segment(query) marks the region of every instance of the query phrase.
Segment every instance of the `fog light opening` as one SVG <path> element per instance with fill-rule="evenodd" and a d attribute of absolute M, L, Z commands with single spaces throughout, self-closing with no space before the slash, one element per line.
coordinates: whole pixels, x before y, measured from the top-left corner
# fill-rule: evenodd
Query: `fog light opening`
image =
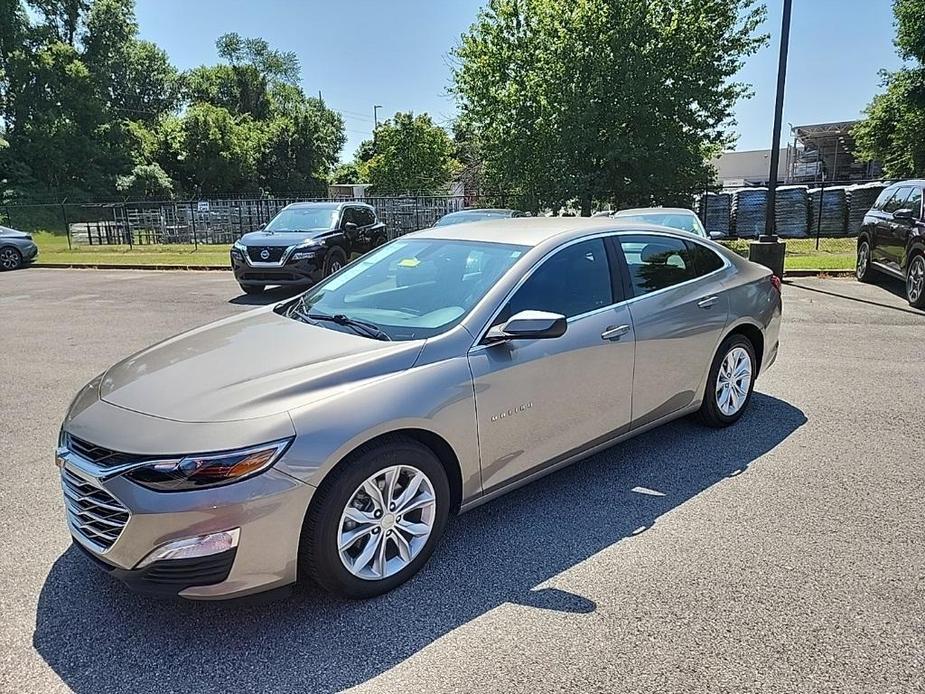
<path fill-rule="evenodd" d="M 234 529 L 170 542 L 157 548 L 150 553 L 138 564 L 137 568 L 141 569 L 156 561 L 197 558 L 217 554 L 237 547 L 240 533 L 240 528 Z"/>

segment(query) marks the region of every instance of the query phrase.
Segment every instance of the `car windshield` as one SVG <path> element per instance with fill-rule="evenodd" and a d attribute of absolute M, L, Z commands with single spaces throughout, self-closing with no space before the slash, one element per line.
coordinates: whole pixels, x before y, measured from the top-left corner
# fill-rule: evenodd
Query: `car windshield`
<path fill-rule="evenodd" d="M 511 217 L 511 213 L 507 211 L 491 210 L 474 210 L 470 211 L 462 211 L 448 214 L 439 219 L 434 226 L 444 226 L 468 222 L 482 221 L 489 219 L 506 218 Z"/>
<path fill-rule="evenodd" d="M 338 207 L 325 205 L 323 206 L 305 206 L 285 208 L 281 211 L 266 225 L 265 230 L 277 232 L 290 231 L 323 231 L 335 229 L 339 212 Z"/>
<path fill-rule="evenodd" d="M 309 291 L 291 306 L 289 315 L 296 317 L 323 316 L 343 318 L 372 324 L 393 340 L 413 340 L 437 335 L 458 324 L 494 284 L 525 253 L 526 247 L 507 244 L 438 239 L 400 239 L 387 244 L 369 253 Z M 346 330 L 350 328 L 333 321 L 322 321 L 318 324 L 333 329 Z"/>
<path fill-rule="evenodd" d="M 648 223 L 686 231 L 705 238 L 707 235 L 698 217 L 692 214 L 662 213 L 633 213 L 635 214 L 617 215 L 618 219 L 634 219 Z"/>

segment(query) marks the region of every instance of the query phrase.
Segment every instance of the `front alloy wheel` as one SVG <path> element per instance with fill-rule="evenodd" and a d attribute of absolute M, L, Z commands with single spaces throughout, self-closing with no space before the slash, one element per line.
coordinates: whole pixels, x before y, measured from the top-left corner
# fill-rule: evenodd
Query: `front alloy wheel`
<path fill-rule="evenodd" d="M 392 576 L 408 566 L 424 547 L 431 534 L 435 518 L 436 497 L 432 486 L 426 475 L 413 466 L 397 465 L 380 470 L 368 478 L 355 490 L 341 516 L 338 546 L 341 562 L 351 574 L 365 580 L 378 580 Z"/>
<path fill-rule="evenodd" d="M 907 272 L 906 283 L 906 287 L 907 299 L 910 305 L 916 308 L 925 308 L 925 255 L 919 254 L 912 258 Z"/>
<path fill-rule="evenodd" d="M 410 578 L 425 564 L 444 530 L 450 507 L 450 489 L 446 469 L 432 450 L 415 439 L 402 435 L 391 435 L 362 446 L 335 466 L 318 488 L 306 514 L 300 541 L 299 574 L 308 574 L 320 585 L 333 593 L 350 598 L 369 598 L 391 590 Z"/>

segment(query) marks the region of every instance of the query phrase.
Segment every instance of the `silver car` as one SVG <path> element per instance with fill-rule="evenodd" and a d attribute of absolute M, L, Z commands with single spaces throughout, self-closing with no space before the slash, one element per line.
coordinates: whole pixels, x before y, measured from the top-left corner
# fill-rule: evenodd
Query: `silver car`
<path fill-rule="evenodd" d="M 386 592 L 412 577 L 429 558 L 451 513 L 462 512 L 659 424 L 695 412 L 708 426 L 730 426 L 744 413 L 756 377 L 777 358 L 781 305 L 778 278 L 713 242 L 681 232 L 610 219 L 522 218 L 433 228 L 402 237 L 368 253 L 295 299 L 209 324 L 141 351 L 99 375 L 79 392 L 63 423 L 57 454 L 68 524 L 74 539 L 100 566 L 137 590 L 203 599 L 238 596 L 288 585 L 304 574 L 337 594 L 361 599 Z"/>
<path fill-rule="evenodd" d="M 0 225 L 0 271 L 17 269 L 25 264 L 30 263 L 38 256 L 38 248 L 30 234 Z"/>

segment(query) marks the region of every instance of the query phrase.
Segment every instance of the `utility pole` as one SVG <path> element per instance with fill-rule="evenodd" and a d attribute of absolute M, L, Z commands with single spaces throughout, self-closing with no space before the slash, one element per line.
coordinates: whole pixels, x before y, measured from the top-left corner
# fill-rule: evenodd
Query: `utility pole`
<path fill-rule="evenodd" d="M 749 259 L 769 267 L 779 277 L 783 276 L 785 244 L 780 241 L 776 233 L 776 221 L 775 217 L 776 195 L 779 161 L 779 143 L 780 139 L 788 53 L 792 0 L 783 0 L 783 6 L 775 108 L 771 148 L 765 232 L 757 241 L 749 244 Z"/>

